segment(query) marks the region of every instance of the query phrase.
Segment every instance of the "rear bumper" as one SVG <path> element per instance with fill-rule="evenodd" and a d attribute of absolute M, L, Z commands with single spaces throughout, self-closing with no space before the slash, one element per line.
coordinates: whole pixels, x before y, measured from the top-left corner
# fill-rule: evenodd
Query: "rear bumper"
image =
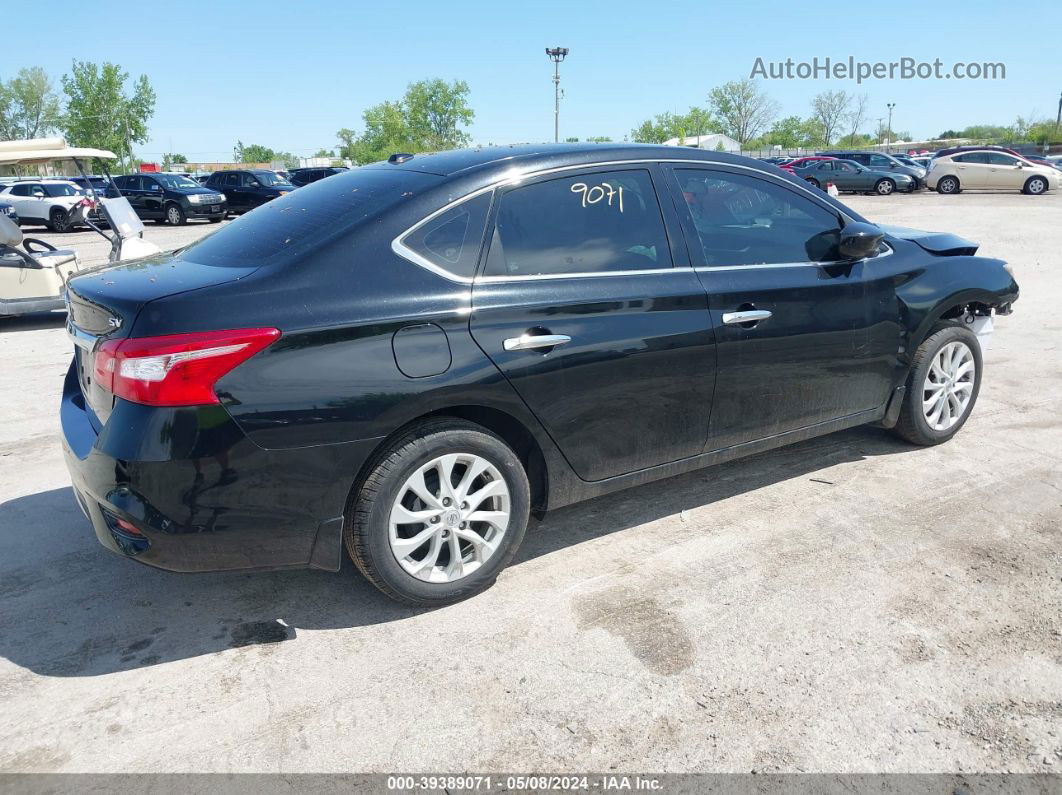
<path fill-rule="evenodd" d="M 266 450 L 250 442 L 222 406 L 173 409 L 146 407 L 119 400 L 103 428 L 97 434 L 72 365 L 66 379 L 60 412 L 64 455 L 75 494 L 100 543 L 113 552 L 162 569 L 184 572 L 312 567 L 334 570 L 339 568 L 343 509 L 354 477 L 376 442 L 372 441 L 285 450 Z"/>

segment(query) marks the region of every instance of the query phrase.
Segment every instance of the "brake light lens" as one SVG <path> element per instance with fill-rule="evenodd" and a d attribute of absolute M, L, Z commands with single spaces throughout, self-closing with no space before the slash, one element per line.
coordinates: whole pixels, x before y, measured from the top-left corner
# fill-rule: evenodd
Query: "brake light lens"
<path fill-rule="evenodd" d="M 220 378 L 280 338 L 280 330 L 273 328 L 248 329 L 205 332 L 106 341 L 95 351 L 94 377 L 97 384 L 117 396 L 135 403 L 157 406 L 182 406 L 219 404 L 214 387 Z"/>

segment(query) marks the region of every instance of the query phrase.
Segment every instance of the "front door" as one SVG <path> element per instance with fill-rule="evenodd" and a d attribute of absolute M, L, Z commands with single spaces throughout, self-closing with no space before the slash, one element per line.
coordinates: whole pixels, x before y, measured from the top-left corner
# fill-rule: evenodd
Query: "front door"
<path fill-rule="evenodd" d="M 156 178 L 149 176 L 142 176 L 142 191 L 143 217 L 156 219 L 164 217 L 164 191 L 163 186 Z"/>
<path fill-rule="evenodd" d="M 998 190 L 1021 190 L 1027 177 L 1028 172 L 1019 166 L 1019 160 L 1013 156 L 997 152 L 985 153 L 988 161 L 987 181 L 985 187 Z"/>
<path fill-rule="evenodd" d="M 682 241 L 673 204 L 657 200 L 662 175 L 654 165 L 588 169 L 534 180 L 499 189 L 489 231 L 489 246 L 483 271 L 473 284 L 471 334 L 542 424 L 580 478 L 593 482 L 701 453 L 706 437 L 715 377 L 715 349 L 706 296 L 681 247 L 673 259 L 672 246 Z"/>
<path fill-rule="evenodd" d="M 675 167 L 671 174 L 676 195 L 684 198 L 686 236 L 691 246 L 690 255 L 707 292 L 718 349 L 718 376 L 706 450 L 716 450 L 881 408 L 890 394 L 899 341 L 893 280 L 874 277 L 875 260 L 837 263 L 836 244 L 842 219 L 838 212 L 812 194 L 772 179 L 722 167 Z"/>
<path fill-rule="evenodd" d="M 831 162 L 827 161 L 826 165 L 832 166 L 831 178 L 838 190 L 849 191 L 857 191 L 866 189 L 864 185 L 865 180 L 861 173 L 857 170 L 857 166 L 849 162 L 839 160 Z"/>

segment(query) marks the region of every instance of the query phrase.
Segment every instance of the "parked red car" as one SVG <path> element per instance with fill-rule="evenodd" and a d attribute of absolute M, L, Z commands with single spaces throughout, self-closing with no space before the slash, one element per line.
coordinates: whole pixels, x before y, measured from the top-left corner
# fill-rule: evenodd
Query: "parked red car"
<path fill-rule="evenodd" d="M 779 166 L 784 170 L 793 173 L 794 168 L 803 168 L 816 161 L 827 160 L 832 160 L 837 158 L 825 156 L 809 156 L 805 157 L 801 157 Z"/>

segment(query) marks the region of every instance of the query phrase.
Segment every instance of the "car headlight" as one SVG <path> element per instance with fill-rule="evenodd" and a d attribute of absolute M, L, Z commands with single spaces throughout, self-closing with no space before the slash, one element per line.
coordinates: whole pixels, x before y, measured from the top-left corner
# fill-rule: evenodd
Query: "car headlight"
<path fill-rule="evenodd" d="M 204 194 L 193 194 L 189 196 L 189 201 L 193 204 L 198 204 L 202 203 L 206 195 Z"/>

